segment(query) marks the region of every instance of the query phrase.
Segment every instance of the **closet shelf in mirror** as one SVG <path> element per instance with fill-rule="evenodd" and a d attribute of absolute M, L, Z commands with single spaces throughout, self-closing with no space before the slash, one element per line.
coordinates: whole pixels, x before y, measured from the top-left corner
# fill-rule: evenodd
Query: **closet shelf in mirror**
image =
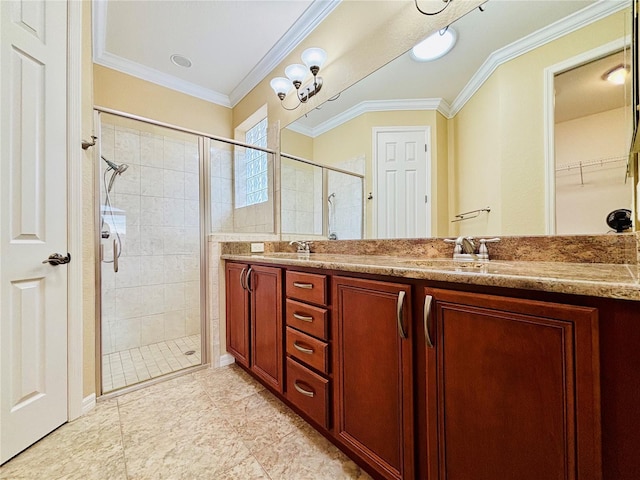
<path fill-rule="evenodd" d="M 585 167 L 600 166 L 604 166 L 610 164 L 621 162 L 626 162 L 629 158 L 625 155 L 620 155 L 620 156 L 598 159 L 594 160 L 574 162 L 565 164 L 558 165 L 555 170 L 556 172 L 569 171 L 575 169 L 580 169 Z"/>

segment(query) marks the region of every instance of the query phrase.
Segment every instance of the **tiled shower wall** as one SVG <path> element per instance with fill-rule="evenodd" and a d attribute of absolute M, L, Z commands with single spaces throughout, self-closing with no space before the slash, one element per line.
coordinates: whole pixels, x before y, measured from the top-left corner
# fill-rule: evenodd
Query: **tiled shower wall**
<path fill-rule="evenodd" d="M 180 137 L 166 136 L 166 132 L 152 133 L 102 122 L 101 128 L 101 155 L 117 164 L 125 163 L 130 166 L 115 182 L 111 197 L 116 214 L 115 222 L 121 231 L 122 247 L 118 274 L 113 271 L 113 263 L 102 263 L 102 338 L 103 354 L 137 347 L 200 333 L 200 241 L 199 162 L 197 138 L 184 135 Z M 113 259 L 113 228 L 111 238 L 102 241 L 104 259 Z M 101 173 L 101 205 L 104 210 L 105 190 Z M 109 223 L 115 223 L 108 213 L 102 213 Z M 107 165 L 100 162 L 102 173 Z"/>
<path fill-rule="evenodd" d="M 335 213 L 333 220 L 332 230 L 336 233 L 338 240 L 363 239 L 363 233 L 363 179 L 358 177 L 330 170 L 328 173 L 327 184 L 328 195 L 335 192 L 335 196 L 332 200 L 334 204 Z M 365 161 L 364 156 L 342 162 L 338 165 L 340 169 L 364 175 Z"/>
<path fill-rule="evenodd" d="M 322 168 L 289 159 L 282 159 L 281 167 L 282 189 L 281 227 L 283 233 L 295 233 L 321 235 L 323 231 L 322 184 Z"/>

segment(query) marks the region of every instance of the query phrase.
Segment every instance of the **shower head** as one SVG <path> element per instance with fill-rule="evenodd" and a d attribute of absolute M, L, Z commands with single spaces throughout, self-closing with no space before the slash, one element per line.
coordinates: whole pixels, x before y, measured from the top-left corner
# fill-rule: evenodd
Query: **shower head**
<path fill-rule="evenodd" d="M 330 200 L 336 196 L 335 192 L 333 193 L 332 193 L 328 196 L 328 200 Z"/>
<path fill-rule="evenodd" d="M 124 164 L 117 165 L 113 162 L 107 159 L 103 156 L 101 156 L 102 160 L 103 160 L 108 164 L 109 168 L 110 169 L 114 171 L 114 173 L 119 174 L 121 174 L 128 169 L 128 165 L 123 163 Z"/>

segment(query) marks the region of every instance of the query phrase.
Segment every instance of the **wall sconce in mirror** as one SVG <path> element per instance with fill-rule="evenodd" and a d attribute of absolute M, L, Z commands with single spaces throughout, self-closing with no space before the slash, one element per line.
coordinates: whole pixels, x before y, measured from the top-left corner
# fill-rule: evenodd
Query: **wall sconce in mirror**
<path fill-rule="evenodd" d="M 313 47 L 305 50 L 301 56 L 302 60 L 305 65 L 297 64 L 289 65 L 285 70 L 285 74 L 288 78 L 278 77 L 271 80 L 270 84 L 281 102 L 282 107 L 288 110 L 294 110 L 303 103 L 305 103 L 322 89 L 322 78 L 318 76 L 318 72 L 326 60 L 327 56 L 326 52 L 322 48 Z M 284 105 L 284 99 L 294 86 L 295 87 L 298 104 L 290 108 Z M 302 84 L 306 78 L 309 72 L 313 75 L 313 81 L 303 87 Z"/>
<path fill-rule="evenodd" d="M 602 75 L 602 79 L 607 81 L 615 85 L 623 85 L 625 82 L 630 70 L 628 66 L 621 64 L 607 71 Z"/>
<path fill-rule="evenodd" d="M 449 6 L 452 1 L 453 0 L 442 0 L 444 4 L 439 10 L 433 12 L 429 12 L 422 10 L 418 4 L 418 0 L 414 0 L 417 10 L 424 15 L 431 16 L 437 15 L 441 13 Z"/>
<path fill-rule="evenodd" d="M 443 12 L 450 4 L 453 0 L 443 0 L 441 1 L 445 4 L 440 9 L 433 12 L 428 12 L 424 10 L 421 9 L 418 3 L 418 0 L 414 0 L 415 5 L 418 11 L 424 15 L 430 16 L 434 16 L 439 14 Z M 482 5 L 478 7 L 478 9 L 483 12 L 484 10 L 484 6 Z"/>

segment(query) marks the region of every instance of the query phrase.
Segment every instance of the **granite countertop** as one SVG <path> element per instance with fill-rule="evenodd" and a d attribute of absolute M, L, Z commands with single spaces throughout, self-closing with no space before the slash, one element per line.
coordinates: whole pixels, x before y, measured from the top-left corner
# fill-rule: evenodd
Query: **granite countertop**
<path fill-rule="evenodd" d="M 640 300 L 640 284 L 637 266 L 624 264 L 536 262 L 494 260 L 487 262 L 461 262 L 450 259 L 429 258 L 419 259 L 396 256 L 332 254 L 318 253 L 304 254 L 276 252 L 260 254 L 222 254 L 221 259 L 228 260 L 338 270 L 349 272 L 376 274 L 415 279 L 421 279 L 473 285 L 480 285 L 533 290 L 631 300 Z"/>

